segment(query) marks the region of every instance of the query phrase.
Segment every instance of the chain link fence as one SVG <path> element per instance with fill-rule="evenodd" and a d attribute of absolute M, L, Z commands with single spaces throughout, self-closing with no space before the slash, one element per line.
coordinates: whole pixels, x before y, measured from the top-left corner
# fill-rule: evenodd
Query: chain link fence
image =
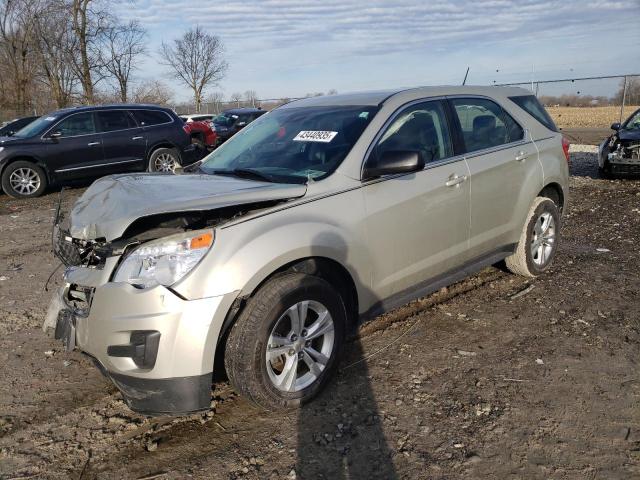
<path fill-rule="evenodd" d="M 557 125 L 561 128 L 589 128 L 608 129 L 612 123 L 624 121 L 629 115 L 640 107 L 640 74 L 630 74 L 566 79 L 546 80 L 505 84 L 499 84 L 503 86 L 518 86 L 532 91 L 545 106 Z"/>

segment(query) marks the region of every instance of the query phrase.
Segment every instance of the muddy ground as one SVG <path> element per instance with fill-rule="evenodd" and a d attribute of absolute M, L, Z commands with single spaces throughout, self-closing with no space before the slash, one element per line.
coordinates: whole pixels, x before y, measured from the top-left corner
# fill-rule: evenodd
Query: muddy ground
<path fill-rule="evenodd" d="M 131 478 L 300 479 L 439 478 L 627 479 L 640 477 L 640 180 L 598 178 L 594 148 L 577 146 L 572 153 L 571 202 L 564 220 L 563 238 L 555 264 L 548 274 L 530 282 L 492 267 L 459 284 L 365 324 L 349 347 L 338 378 L 315 402 L 296 414 L 264 414 L 234 394 L 225 382 L 215 385 L 210 413 L 183 418 L 145 418 L 128 411 L 115 388 L 78 352 L 67 353 L 39 329 L 51 293 L 42 289 L 56 263 L 49 252 L 49 230 L 57 193 L 32 201 L 16 201 L 0 195 L 0 478 L 111 479 Z M 82 190 L 70 190 L 65 201 L 69 204 Z"/>

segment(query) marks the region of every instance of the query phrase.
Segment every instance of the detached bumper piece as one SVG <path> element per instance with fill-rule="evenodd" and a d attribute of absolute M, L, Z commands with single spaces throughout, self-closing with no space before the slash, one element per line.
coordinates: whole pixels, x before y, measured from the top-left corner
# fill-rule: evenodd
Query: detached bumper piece
<path fill-rule="evenodd" d="M 182 415 L 210 409 L 212 383 L 212 373 L 197 376 L 162 379 L 146 379 L 117 374 L 109 372 L 109 376 L 121 392 L 127 405 L 134 411 L 147 415 Z"/>
<path fill-rule="evenodd" d="M 76 345 L 76 329 L 75 318 L 72 311 L 68 309 L 63 309 L 59 311 L 54 334 L 55 339 L 62 341 L 66 351 L 73 351 Z"/>

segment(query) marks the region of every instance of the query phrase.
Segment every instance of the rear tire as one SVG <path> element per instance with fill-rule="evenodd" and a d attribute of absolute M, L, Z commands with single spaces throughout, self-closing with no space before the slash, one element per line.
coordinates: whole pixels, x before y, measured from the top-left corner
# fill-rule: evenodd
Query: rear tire
<path fill-rule="evenodd" d="M 29 198 L 41 196 L 47 188 L 47 178 L 43 169 L 32 162 L 26 161 L 17 161 L 10 164 L 4 169 L 1 182 L 3 191 L 10 196 L 14 198 Z"/>
<path fill-rule="evenodd" d="M 230 331 L 225 348 L 225 368 L 230 381 L 235 390 L 259 406 L 268 410 L 295 408 L 309 401 L 320 393 L 335 373 L 343 346 L 346 320 L 346 310 L 341 297 L 331 285 L 319 277 L 298 273 L 293 273 L 276 277 L 266 283 L 248 302 Z M 303 321 L 296 322 L 297 317 Z"/>
<path fill-rule="evenodd" d="M 180 157 L 178 151 L 174 148 L 158 148 L 152 152 L 149 159 L 148 168 L 148 172 L 173 173 L 180 164 Z"/>
<path fill-rule="evenodd" d="M 505 259 L 506 266 L 512 273 L 526 277 L 536 277 L 545 271 L 551 264 L 557 250 L 560 233 L 560 219 L 558 207 L 551 199 L 543 197 L 536 197 L 530 209 L 515 252 Z"/>

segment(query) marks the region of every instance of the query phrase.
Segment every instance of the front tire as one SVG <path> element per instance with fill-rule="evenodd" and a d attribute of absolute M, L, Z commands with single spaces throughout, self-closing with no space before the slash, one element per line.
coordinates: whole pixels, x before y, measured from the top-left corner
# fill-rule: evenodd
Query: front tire
<path fill-rule="evenodd" d="M 28 161 L 17 161 L 8 165 L 4 170 L 1 182 L 3 191 L 13 198 L 29 198 L 41 196 L 47 188 L 47 178 L 43 169 L 35 164 Z"/>
<path fill-rule="evenodd" d="M 149 159 L 148 168 L 148 172 L 174 173 L 176 168 L 180 165 L 180 158 L 177 150 L 173 148 L 158 148 L 152 152 Z"/>
<path fill-rule="evenodd" d="M 225 348 L 225 369 L 234 389 L 261 407 L 270 410 L 293 408 L 308 402 L 320 392 L 335 373 L 343 346 L 346 320 L 346 310 L 341 297 L 331 285 L 319 277 L 298 273 L 293 273 L 276 277 L 269 281 L 250 299 L 231 329 Z"/>
<path fill-rule="evenodd" d="M 543 197 L 537 197 L 530 208 L 516 251 L 505 260 L 506 266 L 512 273 L 526 277 L 535 277 L 543 273 L 551 264 L 557 250 L 560 233 L 560 217 L 558 207 L 551 199 Z"/>

